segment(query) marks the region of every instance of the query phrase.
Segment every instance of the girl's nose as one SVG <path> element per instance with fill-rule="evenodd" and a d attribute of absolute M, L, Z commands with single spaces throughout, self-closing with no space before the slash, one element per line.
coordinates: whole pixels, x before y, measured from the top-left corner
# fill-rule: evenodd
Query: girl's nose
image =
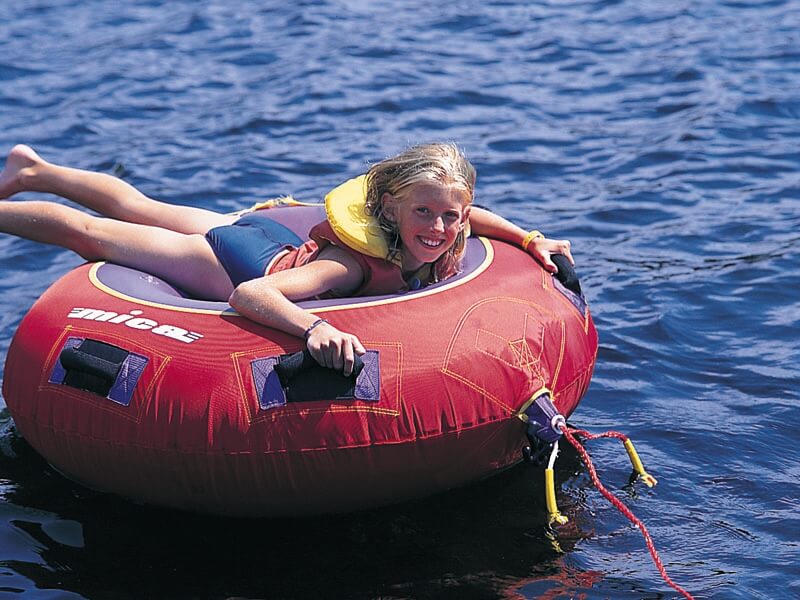
<path fill-rule="evenodd" d="M 435 218 L 432 225 L 432 229 L 436 232 L 442 232 L 445 230 L 443 218 L 441 217 L 435 217 Z"/>

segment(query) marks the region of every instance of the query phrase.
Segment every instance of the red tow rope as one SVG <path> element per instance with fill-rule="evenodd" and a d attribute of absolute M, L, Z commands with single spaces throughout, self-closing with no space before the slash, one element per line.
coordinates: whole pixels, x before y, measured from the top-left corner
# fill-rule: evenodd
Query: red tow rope
<path fill-rule="evenodd" d="M 604 486 L 600 481 L 589 455 L 574 435 L 578 435 L 588 440 L 611 437 L 619 439 L 624 443 L 635 469 L 648 485 L 653 486 L 656 481 L 645 472 L 637 455 L 629 439 L 622 433 L 610 431 L 600 434 L 592 434 L 584 430 L 572 429 L 562 426 L 561 430 L 564 436 L 575 448 L 581 457 L 589 472 L 592 482 L 601 494 L 613 505 L 631 522 L 639 529 L 643 536 L 652 558 L 664 581 L 670 586 L 689 600 L 694 600 L 693 596 L 670 578 L 660 558 L 650 535 L 644 523 L 638 518 L 633 513 L 627 506 L 608 490 Z"/>

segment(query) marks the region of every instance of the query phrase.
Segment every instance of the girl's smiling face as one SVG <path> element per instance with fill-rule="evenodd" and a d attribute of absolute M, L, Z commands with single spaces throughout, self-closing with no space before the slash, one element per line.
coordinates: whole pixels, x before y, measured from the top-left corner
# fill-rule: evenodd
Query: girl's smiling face
<path fill-rule="evenodd" d="M 470 210 L 468 193 L 459 188 L 435 183 L 419 183 L 412 186 L 404 197 L 398 198 L 387 193 L 383 197 L 383 210 L 388 217 L 396 222 L 402 243 L 401 251 L 403 270 L 407 272 L 416 271 L 427 263 L 433 263 L 454 244 L 459 232 L 463 230 L 467 222 Z"/>

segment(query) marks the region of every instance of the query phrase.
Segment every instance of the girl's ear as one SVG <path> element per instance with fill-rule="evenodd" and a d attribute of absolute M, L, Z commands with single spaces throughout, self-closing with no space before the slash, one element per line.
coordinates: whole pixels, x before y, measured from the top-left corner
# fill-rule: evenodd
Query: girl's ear
<path fill-rule="evenodd" d="M 464 209 L 462 213 L 462 217 L 460 225 L 460 230 L 463 230 L 468 225 L 471 205 L 467 205 Z"/>
<path fill-rule="evenodd" d="M 382 213 L 388 221 L 395 223 L 397 222 L 397 200 L 392 194 L 385 192 L 381 198 Z"/>

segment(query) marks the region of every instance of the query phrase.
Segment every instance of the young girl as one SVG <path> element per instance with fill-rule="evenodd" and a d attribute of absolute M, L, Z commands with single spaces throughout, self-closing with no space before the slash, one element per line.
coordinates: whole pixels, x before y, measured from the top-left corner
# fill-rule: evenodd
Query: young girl
<path fill-rule="evenodd" d="M 536 232 L 527 232 L 491 212 L 472 206 L 476 170 L 454 144 L 427 144 L 414 147 L 372 166 L 366 176 L 365 213 L 375 220 L 386 239 L 387 256 L 379 258 L 364 255 L 342 243 L 327 221 L 315 226 L 307 243 L 270 219 L 226 215 L 199 208 L 171 205 L 149 198 L 122 180 L 109 175 L 50 164 L 25 145 L 14 146 L 0 175 L 0 200 L 24 191 L 51 192 L 111 218 L 96 217 L 57 203 L 40 201 L 0 202 L 0 231 L 73 250 L 88 261 L 104 260 L 149 272 L 197 297 L 228 301 L 237 312 L 257 322 L 305 339 L 310 354 L 322 365 L 351 373 L 355 356 L 366 351 L 356 336 L 339 330 L 293 303 L 321 295 L 389 294 L 443 279 L 456 274 L 469 232 L 521 245 L 551 272 L 558 270 L 549 257 L 560 252 L 573 262 L 568 240 L 548 240 Z"/>

